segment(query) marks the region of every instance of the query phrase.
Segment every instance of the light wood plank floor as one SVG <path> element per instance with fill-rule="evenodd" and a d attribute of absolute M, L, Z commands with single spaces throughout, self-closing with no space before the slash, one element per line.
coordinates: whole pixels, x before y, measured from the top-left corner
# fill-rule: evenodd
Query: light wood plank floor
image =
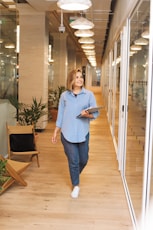
<path fill-rule="evenodd" d="M 131 229 L 132 224 L 123 187 L 121 179 L 115 152 L 108 124 L 105 110 L 102 110 L 99 118 L 91 123 L 90 148 L 90 158 L 87 166 L 81 176 L 81 187 L 79 199 L 73 199 L 70 197 L 71 187 L 67 162 L 59 136 L 58 144 L 54 145 L 51 142 L 51 137 L 55 124 L 54 122 L 50 122 L 44 132 L 39 133 L 38 142 L 39 148 L 41 152 L 40 157 L 40 168 L 37 167 L 36 160 L 33 159 L 31 166 L 22 174 L 29 186 L 25 187 L 15 184 L 0 196 L 0 225 L 2 230 L 43 230 L 41 229 L 50 230 L 98 230 L 127 230 Z M 100 95 L 96 94 L 97 101 L 100 106 L 103 102 Z"/>

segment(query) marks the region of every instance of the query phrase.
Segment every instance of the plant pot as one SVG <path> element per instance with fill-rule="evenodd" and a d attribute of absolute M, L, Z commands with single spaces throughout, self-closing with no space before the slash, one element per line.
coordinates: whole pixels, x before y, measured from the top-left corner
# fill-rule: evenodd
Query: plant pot
<path fill-rule="evenodd" d="M 51 118 L 53 121 L 56 121 L 57 117 L 58 109 L 54 108 L 52 108 L 51 110 L 50 108 Z"/>

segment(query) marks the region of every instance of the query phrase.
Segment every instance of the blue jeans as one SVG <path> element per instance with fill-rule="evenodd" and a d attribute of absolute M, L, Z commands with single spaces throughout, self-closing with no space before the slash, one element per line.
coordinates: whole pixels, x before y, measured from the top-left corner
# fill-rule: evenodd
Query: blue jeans
<path fill-rule="evenodd" d="M 86 165 L 88 161 L 89 143 L 89 132 L 86 137 L 86 141 L 85 142 L 77 143 L 72 143 L 67 141 L 64 137 L 62 133 L 61 134 L 61 141 L 64 147 L 64 150 L 68 160 L 70 174 L 71 180 L 73 186 L 79 185 L 79 178 L 80 174 Z"/>

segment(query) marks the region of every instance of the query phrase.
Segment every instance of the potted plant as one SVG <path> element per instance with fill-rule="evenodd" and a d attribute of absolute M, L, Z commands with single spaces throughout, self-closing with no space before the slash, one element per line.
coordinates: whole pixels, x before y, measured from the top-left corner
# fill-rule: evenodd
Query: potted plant
<path fill-rule="evenodd" d="M 6 166 L 7 160 L 4 160 L 0 159 L 0 193 L 2 193 L 3 189 L 5 186 L 5 185 L 7 182 L 11 177 L 7 175 Z"/>
<path fill-rule="evenodd" d="M 49 91 L 48 102 L 48 109 L 51 113 L 51 119 L 55 121 L 57 117 L 58 107 L 61 94 L 66 90 L 65 86 L 58 86 L 57 89 L 53 90 L 53 89 Z"/>
<path fill-rule="evenodd" d="M 33 124 L 36 130 L 36 125 L 39 119 L 43 116 L 47 114 L 46 107 L 47 109 L 47 105 L 43 103 L 41 98 L 38 102 L 36 98 L 33 98 L 32 102 L 33 103 L 29 105 L 18 101 L 16 98 L 10 98 L 10 103 L 15 107 L 17 111 L 16 118 L 19 124 L 22 125 L 31 125 Z"/>

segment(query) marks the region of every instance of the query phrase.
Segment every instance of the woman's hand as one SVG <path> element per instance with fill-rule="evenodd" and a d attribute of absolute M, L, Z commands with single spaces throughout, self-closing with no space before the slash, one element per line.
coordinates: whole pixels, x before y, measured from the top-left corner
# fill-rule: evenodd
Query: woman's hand
<path fill-rule="evenodd" d="M 53 134 L 52 139 L 51 139 L 53 144 L 55 144 L 57 141 L 57 134 L 60 129 L 59 127 L 56 127 Z"/>
<path fill-rule="evenodd" d="M 89 118 L 93 118 L 93 114 L 88 114 L 90 113 L 86 110 L 82 110 L 81 115 L 82 117 Z"/>
<path fill-rule="evenodd" d="M 52 140 L 52 142 L 54 145 L 57 141 L 57 133 L 54 132 L 54 133 L 51 140 Z"/>

